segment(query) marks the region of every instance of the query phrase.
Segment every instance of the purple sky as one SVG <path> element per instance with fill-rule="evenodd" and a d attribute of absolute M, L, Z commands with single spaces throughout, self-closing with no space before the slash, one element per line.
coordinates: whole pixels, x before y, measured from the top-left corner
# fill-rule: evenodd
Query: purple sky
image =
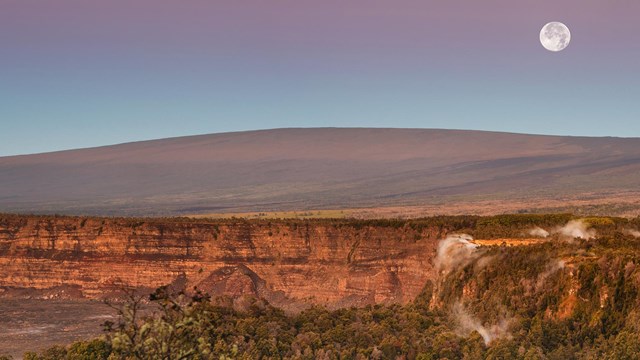
<path fill-rule="evenodd" d="M 137 0 L 81 1 L 4 0 L 0 12 L 0 156 L 90 146 L 182 135 L 264 128 L 338 126 L 381 127 L 457 128 L 551 134 L 640 136 L 640 1 L 604 1 L 576 0 L 551 1 L 455 0 L 390 1 L 364 0 L 338 1 L 181 1 Z M 572 29 L 571 46 L 561 53 L 546 52 L 537 41 L 540 28 L 548 21 L 562 21 Z"/>

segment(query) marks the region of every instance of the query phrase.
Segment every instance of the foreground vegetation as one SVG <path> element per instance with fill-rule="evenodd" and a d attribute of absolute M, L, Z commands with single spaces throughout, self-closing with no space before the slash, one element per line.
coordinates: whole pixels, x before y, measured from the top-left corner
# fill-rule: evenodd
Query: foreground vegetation
<path fill-rule="evenodd" d="M 598 231 L 598 238 L 590 240 L 554 238 L 547 243 L 518 247 L 495 246 L 476 250 L 425 287 L 422 293 L 414 302 L 404 305 L 380 305 L 332 311 L 317 307 L 290 316 L 258 299 L 246 298 L 234 307 L 229 299 L 210 299 L 207 295 L 196 292 L 188 295 L 161 288 L 146 299 L 132 297 L 121 308 L 118 322 L 105 324 L 105 335 L 97 339 L 49 349 L 39 354 L 27 352 L 25 359 L 530 359 L 637 359 L 640 352 L 640 240 L 624 230 L 638 227 L 638 219 L 592 218 L 584 220 Z M 530 226 L 552 227 L 572 219 L 572 215 L 519 215 L 515 216 L 435 218 L 425 219 L 425 223 L 468 230 L 477 237 L 517 236 Z M 139 310 L 143 300 L 156 304 L 158 310 L 153 314 L 144 314 Z M 421 226 L 420 221 L 413 221 L 400 226 Z M 384 220 L 387 226 L 396 226 L 396 222 Z"/>

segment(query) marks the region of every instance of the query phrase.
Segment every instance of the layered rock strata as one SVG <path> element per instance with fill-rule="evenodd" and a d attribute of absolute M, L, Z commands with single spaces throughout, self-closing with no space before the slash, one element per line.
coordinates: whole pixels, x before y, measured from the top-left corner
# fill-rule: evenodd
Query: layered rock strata
<path fill-rule="evenodd" d="M 405 303 L 415 298 L 427 282 L 435 276 L 432 261 L 442 229 L 431 227 L 413 227 L 409 222 L 391 225 L 369 221 L 303 221 L 281 220 L 277 221 L 144 219 L 140 220 L 102 218 L 6 216 L 0 218 L 0 296 L 11 297 L 22 296 L 64 298 L 101 298 L 113 296 L 123 287 L 149 289 L 172 283 L 191 289 L 196 287 L 213 295 L 226 295 L 236 298 L 246 295 L 260 296 L 277 305 L 291 307 L 321 303 L 330 307 L 357 306 L 378 303 Z"/>

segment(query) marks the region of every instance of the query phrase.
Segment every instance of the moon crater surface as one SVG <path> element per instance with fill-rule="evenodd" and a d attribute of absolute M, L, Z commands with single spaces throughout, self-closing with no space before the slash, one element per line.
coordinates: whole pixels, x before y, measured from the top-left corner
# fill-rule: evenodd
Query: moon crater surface
<path fill-rule="evenodd" d="M 540 33 L 540 42 L 544 48 L 550 51 L 557 52 L 565 49 L 569 44 L 571 40 L 571 34 L 569 28 L 564 24 L 560 22 L 550 22 L 543 27 Z"/>

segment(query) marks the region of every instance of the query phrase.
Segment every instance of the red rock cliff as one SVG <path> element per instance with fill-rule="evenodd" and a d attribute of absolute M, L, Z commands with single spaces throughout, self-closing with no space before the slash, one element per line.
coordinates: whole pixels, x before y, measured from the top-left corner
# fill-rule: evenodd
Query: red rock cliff
<path fill-rule="evenodd" d="M 171 283 L 200 288 L 214 295 L 224 294 L 234 296 L 248 294 L 261 296 L 277 305 L 317 303 L 333 307 L 411 301 L 435 274 L 431 263 L 441 229 L 434 227 L 417 227 L 408 222 L 391 224 L 361 221 L 253 221 L 231 220 L 222 221 L 145 219 L 141 220 L 59 217 L 0 216 L 0 294 L 7 296 L 56 296 L 98 298 L 107 296 L 120 287 L 152 288 Z"/>

